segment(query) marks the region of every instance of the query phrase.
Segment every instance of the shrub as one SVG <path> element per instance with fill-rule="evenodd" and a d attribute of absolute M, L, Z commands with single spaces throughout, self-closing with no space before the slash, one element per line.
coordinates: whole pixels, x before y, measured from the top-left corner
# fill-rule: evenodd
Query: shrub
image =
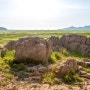
<path fill-rule="evenodd" d="M 51 85 L 57 84 L 58 82 L 58 77 L 57 79 L 53 73 L 45 73 L 43 76 L 43 83 L 47 83 Z"/>
<path fill-rule="evenodd" d="M 81 79 L 78 75 L 74 75 L 68 74 L 70 75 L 65 75 L 63 78 L 65 82 L 69 83 L 72 82 L 82 82 L 83 81 L 82 78 Z"/>
<path fill-rule="evenodd" d="M 12 65 L 12 69 L 15 71 L 25 70 L 25 65 L 22 63 L 18 64 L 14 64 Z"/>
<path fill-rule="evenodd" d="M 4 62 L 1 62 L 0 60 L 0 72 L 3 68 Z"/>
<path fill-rule="evenodd" d="M 14 50 L 12 51 L 8 51 L 4 57 L 4 61 L 9 64 L 12 65 L 14 63 L 15 59 L 14 57 L 15 51 Z"/>
<path fill-rule="evenodd" d="M 62 52 L 62 54 L 66 55 L 64 56 L 69 56 L 69 53 L 65 48 Z"/>
<path fill-rule="evenodd" d="M 52 63 L 56 62 L 57 60 L 61 60 L 61 54 L 58 52 L 52 52 L 51 56 L 50 57 L 49 61 Z"/>
<path fill-rule="evenodd" d="M 90 69 L 88 68 L 84 68 L 82 69 L 88 73 L 90 73 Z"/>
<path fill-rule="evenodd" d="M 12 79 L 13 75 L 9 73 L 5 73 L 3 74 L 2 75 L 2 76 L 8 79 Z"/>

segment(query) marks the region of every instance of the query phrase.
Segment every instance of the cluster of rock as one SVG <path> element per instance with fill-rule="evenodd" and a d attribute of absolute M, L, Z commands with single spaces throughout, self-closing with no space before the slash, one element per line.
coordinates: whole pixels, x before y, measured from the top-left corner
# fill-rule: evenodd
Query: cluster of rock
<path fill-rule="evenodd" d="M 80 76 L 90 79 L 90 73 L 88 73 L 82 68 L 90 69 L 90 59 L 83 59 L 82 61 L 78 61 L 78 65 L 80 65 L 79 72 Z"/>
<path fill-rule="evenodd" d="M 85 36 L 73 34 L 68 34 L 70 35 L 64 35 L 60 38 L 53 36 L 49 39 L 52 43 L 53 45 L 53 50 L 55 51 L 59 51 L 65 48 L 70 51 L 75 51 L 79 52 L 83 54 L 90 54 L 90 38 L 88 38 Z"/>
<path fill-rule="evenodd" d="M 60 38 L 53 36 L 52 36 L 48 39 L 41 38 L 37 37 L 30 37 L 22 38 L 16 41 L 12 41 L 8 42 L 6 46 L 4 47 L 7 48 L 9 50 L 13 50 L 14 48 L 15 52 L 15 56 L 16 60 L 25 62 L 36 61 L 44 63 L 48 62 L 48 58 L 50 55 L 52 51 L 61 51 L 65 49 L 69 50 L 70 51 L 75 51 L 79 52 L 83 54 L 90 54 L 90 38 L 87 38 L 86 36 L 71 34 L 69 35 L 64 35 Z"/>
<path fill-rule="evenodd" d="M 48 40 L 42 38 L 34 37 L 28 37 L 26 38 L 22 38 L 16 41 L 12 41 L 8 42 L 8 43 L 5 47 L 9 50 L 13 50 L 14 48 L 15 52 L 15 59 L 19 61 L 28 62 L 28 61 L 31 62 L 29 61 L 33 62 L 32 61 L 36 62 L 34 61 L 38 62 L 36 61 L 40 62 L 39 61 L 43 63 L 44 63 L 48 62 L 48 58 L 50 55 L 52 51 L 51 44 Z"/>
<path fill-rule="evenodd" d="M 71 73 L 73 71 L 78 71 L 79 69 L 79 67 L 77 63 L 77 60 L 73 59 L 74 58 L 70 58 L 66 60 L 67 61 L 62 62 L 62 64 L 57 67 L 56 68 L 55 73 L 56 73 L 61 76 L 67 75 Z"/>

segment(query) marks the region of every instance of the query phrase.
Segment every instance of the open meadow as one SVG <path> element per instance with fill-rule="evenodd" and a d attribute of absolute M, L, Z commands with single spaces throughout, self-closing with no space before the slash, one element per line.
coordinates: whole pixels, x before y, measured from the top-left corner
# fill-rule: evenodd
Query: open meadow
<path fill-rule="evenodd" d="M 55 36 L 60 37 L 65 34 L 77 34 L 84 35 L 88 37 L 90 37 L 90 30 L 4 30 L 6 31 L 2 30 L 4 31 L 0 31 L 0 44 L 4 44 L 8 42 L 8 41 L 15 40 L 16 40 L 22 37 L 33 36 L 39 37 L 48 38 L 52 36 Z"/>

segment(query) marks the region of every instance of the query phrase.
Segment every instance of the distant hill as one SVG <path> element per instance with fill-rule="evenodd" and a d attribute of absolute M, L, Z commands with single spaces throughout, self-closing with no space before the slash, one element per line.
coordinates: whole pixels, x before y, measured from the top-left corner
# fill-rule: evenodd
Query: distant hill
<path fill-rule="evenodd" d="M 72 27 L 63 28 L 63 30 L 90 30 L 90 26 L 78 27 L 70 26 Z"/>
<path fill-rule="evenodd" d="M 8 29 L 4 27 L 0 27 L 0 30 L 6 30 Z"/>

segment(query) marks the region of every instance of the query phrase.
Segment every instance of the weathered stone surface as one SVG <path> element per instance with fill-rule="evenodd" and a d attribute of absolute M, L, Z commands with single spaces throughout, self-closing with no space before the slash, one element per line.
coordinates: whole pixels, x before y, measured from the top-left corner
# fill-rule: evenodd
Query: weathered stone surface
<path fill-rule="evenodd" d="M 75 51 L 79 52 L 83 54 L 90 54 L 90 38 L 88 38 L 85 36 L 73 34 L 68 34 L 70 35 L 64 35 L 60 38 L 53 36 L 48 39 L 52 42 L 53 50 L 56 51 L 61 51 L 66 48 L 67 50 L 71 51 Z"/>
<path fill-rule="evenodd" d="M 79 70 L 79 68 L 77 64 L 77 61 L 74 59 L 70 58 L 68 59 L 66 60 L 68 61 L 63 62 L 61 65 L 56 68 L 56 73 L 60 75 L 61 76 L 69 74 L 73 71 L 71 70 Z"/>
<path fill-rule="evenodd" d="M 90 79 L 90 74 L 84 74 L 86 75 L 81 75 L 81 76 L 86 78 L 89 79 Z"/>
<path fill-rule="evenodd" d="M 2 49 L 1 52 L 1 56 L 2 58 L 6 55 L 7 51 L 7 50 Z"/>
<path fill-rule="evenodd" d="M 83 59 L 82 61 L 78 61 L 78 65 L 80 65 L 84 67 L 90 67 L 90 59 Z"/>
<path fill-rule="evenodd" d="M 49 39 L 50 42 L 52 42 L 52 47 L 53 51 L 63 51 L 61 50 L 66 49 L 62 46 L 62 42 L 61 42 L 59 37 L 51 36 Z"/>
<path fill-rule="evenodd" d="M 80 72 L 80 75 L 86 75 L 87 73 L 87 72 L 80 70 L 79 74 Z"/>
<path fill-rule="evenodd" d="M 9 41 L 4 47 L 8 49 L 9 50 L 14 50 L 16 45 L 16 41 Z"/>
<path fill-rule="evenodd" d="M 49 56 L 50 56 L 52 49 L 50 41 L 47 40 L 42 38 L 34 37 L 29 37 L 25 38 L 22 38 L 16 41 L 12 41 L 8 43 L 5 47 L 10 50 L 11 50 L 15 49 L 15 56 L 16 60 L 24 62 L 33 62 L 33 61 L 37 63 L 40 61 L 40 62 L 45 63 L 47 62 Z"/>

